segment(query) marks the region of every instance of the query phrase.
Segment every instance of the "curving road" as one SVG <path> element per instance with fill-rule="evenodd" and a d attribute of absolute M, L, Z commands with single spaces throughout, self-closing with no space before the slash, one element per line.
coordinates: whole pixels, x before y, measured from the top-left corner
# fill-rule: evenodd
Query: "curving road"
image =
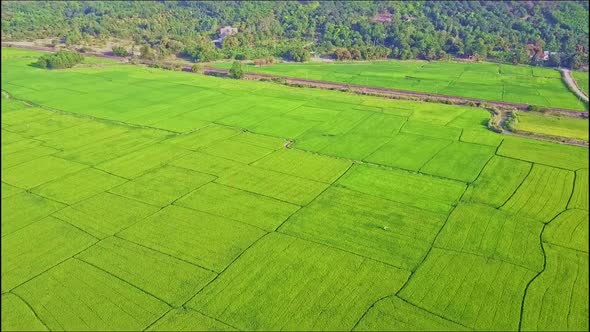
<path fill-rule="evenodd" d="M 569 69 L 561 69 L 562 76 L 566 84 L 567 84 L 571 91 L 573 91 L 576 95 L 587 103 L 589 102 L 589 98 L 585 95 L 583 91 L 580 90 L 574 78 L 572 77 L 571 72 Z"/>

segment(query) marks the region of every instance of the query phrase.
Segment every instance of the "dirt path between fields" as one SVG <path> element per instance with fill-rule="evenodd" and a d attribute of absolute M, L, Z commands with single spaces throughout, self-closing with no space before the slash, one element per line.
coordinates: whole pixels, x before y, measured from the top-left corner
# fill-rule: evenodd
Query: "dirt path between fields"
<path fill-rule="evenodd" d="M 571 71 L 568 69 L 561 69 L 561 71 L 562 77 L 565 83 L 567 84 L 571 91 L 575 93 L 576 95 L 587 103 L 589 102 L 589 98 L 584 93 L 578 86 L 577 83 L 573 77 L 572 78 Z"/>

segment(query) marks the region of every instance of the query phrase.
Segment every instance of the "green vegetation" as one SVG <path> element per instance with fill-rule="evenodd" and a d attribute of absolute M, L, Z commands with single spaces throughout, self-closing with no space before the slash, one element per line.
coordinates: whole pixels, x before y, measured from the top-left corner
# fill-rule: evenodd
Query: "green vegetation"
<path fill-rule="evenodd" d="M 576 82 L 579 88 L 584 92 L 586 96 L 589 96 L 589 73 L 587 72 L 575 71 L 571 71 L 572 75 Z"/>
<path fill-rule="evenodd" d="M 523 267 L 483 256 L 443 249 L 433 248 L 430 254 L 398 296 L 415 305 L 454 322 L 460 322 L 469 329 L 484 330 L 496 329 L 507 330 L 518 330 L 522 295 L 528 282 L 537 274 Z"/>
<path fill-rule="evenodd" d="M 580 252 L 545 243 L 543 243 L 547 259 L 546 267 L 542 274 L 532 282 L 527 292 L 524 304 L 522 328 L 528 330 L 554 330 L 558 329 L 577 330 L 584 330 L 588 328 L 588 321 L 584 317 L 588 301 L 584 292 L 588 286 L 588 253 Z"/>
<path fill-rule="evenodd" d="M 526 113 L 518 113 L 518 122 L 514 129 L 551 135 L 578 139 L 588 141 L 589 133 L 589 122 L 585 119 L 576 119 L 564 117 L 548 116 L 537 114 Z"/>
<path fill-rule="evenodd" d="M 492 63 L 467 63 L 444 61 L 431 62 L 413 61 L 378 61 L 380 62 L 316 63 L 303 64 L 279 63 L 262 67 L 251 65 L 245 67 L 246 72 L 261 73 L 290 77 L 396 89 L 497 101 L 536 105 L 543 107 L 553 107 L 580 110 L 586 110 L 587 106 L 576 97 L 563 82 L 557 70 L 534 67 Z M 220 68 L 229 69 L 230 63 L 221 62 L 212 64 Z"/>
<path fill-rule="evenodd" d="M 316 55 L 335 56 L 341 59 L 377 59 L 387 57 L 399 59 L 445 59 L 451 56 L 479 60 L 489 58 L 505 62 L 578 68 L 588 64 L 588 47 L 580 51 L 577 45 L 588 46 L 588 3 L 583 1 L 526 2 L 420 1 L 389 2 L 379 1 L 290 1 L 276 2 L 254 1 L 246 3 L 240 1 L 156 2 L 143 3 L 128 1 L 74 1 L 70 2 L 38 1 L 33 2 L 7 1 L 2 3 L 2 40 L 28 40 L 38 38 L 64 38 L 67 46 L 98 44 L 114 37 L 140 46 L 144 43 L 149 58 L 162 57 L 172 54 L 181 54 L 197 61 L 207 61 L 215 59 L 258 59 L 270 56 L 283 56 L 295 61 L 307 61 L 312 51 Z M 228 24 L 238 30 L 220 39 L 220 28 Z M 549 61 L 543 61 L 543 51 L 556 52 Z M 219 50 L 211 40 L 218 40 Z"/>
<path fill-rule="evenodd" d="M 42 55 L 38 60 L 36 64 L 39 68 L 54 69 L 59 69 L 70 68 L 82 62 L 84 59 L 83 55 L 77 52 L 67 51 L 58 51 L 57 53 L 51 54 Z"/>
<path fill-rule="evenodd" d="M 244 71 L 242 63 L 238 61 L 234 61 L 229 71 L 230 72 L 230 76 L 235 79 L 240 79 L 244 77 Z"/>
<path fill-rule="evenodd" d="M 128 51 L 123 47 L 121 46 L 114 46 L 112 49 L 112 51 L 114 55 L 124 57 L 129 55 Z"/>
<path fill-rule="evenodd" d="M 519 329 L 587 330 L 588 206 L 588 149 L 496 133 L 485 128 L 491 114 L 482 108 L 380 98 L 325 90 L 289 87 L 269 82 L 230 79 L 115 63 L 50 71 L 31 66 L 41 54 L 14 49 L 2 49 L 2 265 L 2 330 L 422 330 L 515 330 Z"/>

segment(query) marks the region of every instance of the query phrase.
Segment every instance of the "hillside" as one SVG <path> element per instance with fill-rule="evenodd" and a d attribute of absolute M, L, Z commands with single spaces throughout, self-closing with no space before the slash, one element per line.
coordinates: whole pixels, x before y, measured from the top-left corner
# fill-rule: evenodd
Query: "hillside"
<path fill-rule="evenodd" d="M 272 1 L 248 2 L 226 1 L 179 2 L 83 1 L 60 2 L 48 1 L 26 2 L 2 1 L 2 40 L 17 40 L 61 37 L 70 45 L 100 43 L 110 38 L 121 38 L 137 45 L 147 44 L 154 49 L 156 55 L 180 54 L 198 61 L 226 58 L 256 58 L 268 56 L 282 56 L 304 61 L 311 54 L 333 55 L 335 51 L 349 52 L 352 59 L 396 58 L 401 59 L 441 59 L 449 56 L 485 58 L 518 63 L 531 63 L 527 50 L 542 55 L 543 50 L 557 53 L 545 61 L 532 59 L 542 65 L 559 65 L 578 68 L 588 64 L 588 2 L 582 1 L 537 2 L 529 1 L 498 2 L 456 1 L 441 2 L 397 1 L 340 2 L 336 1 Z M 212 40 L 219 38 L 219 29 L 227 25 L 237 28 L 238 33 L 225 37 L 217 49 Z"/>

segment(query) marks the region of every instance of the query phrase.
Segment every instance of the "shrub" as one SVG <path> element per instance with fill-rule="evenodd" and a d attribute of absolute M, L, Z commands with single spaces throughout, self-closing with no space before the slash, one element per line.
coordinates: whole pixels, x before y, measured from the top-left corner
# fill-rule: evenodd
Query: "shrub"
<path fill-rule="evenodd" d="M 230 70 L 229 69 L 230 75 L 231 77 L 235 79 L 240 79 L 244 77 L 244 72 L 243 65 L 242 63 L 238 61 L 234 61 L 234 62 Z"/>
<path fill-rule="evenodd" d="M 510 113 L 506 122 L 506 125 L 507 129 L 513 132 L 517 132 L 517 127 L 519 120 L 518 122 L 518 117 L 516 112 L 510 112 Z"/>
<path fill-rule="evenodd" d="M 129 55 L 128 51 L 123 47 L 121 46 L 114 46 L 112 49 L 113 54 L 116 56 L 120 56 L 124 57 Z"/>
<path fill-rule="evenodd" d="M 202 73 L 203 70 L 201 65 L 199 64 L 193 64 L 191 68 L 191 72 L 196 73 Z"/>
<path fill-rule="evenodd" d="M 36 64 L 39 68 L 53 69 L 57 69 L 70 68 L 82 62 L 84 58 L 83 55 L 76 52 L 68 51 L 58 51 L 57 53 L 44 55 L 39 58 Z"/>
<path fill-rule="evenodd" d="M 465 106 L 474 107 L 476 107 L 476 104 L 475 103 L 471 101 L 467 101 L 466 103 L 465 101 Z"/>
<path fill-rule="evenodd" d="M 527 108 L 527 110 L 532 112 L 536 112 L 540 111 L 540 107 L 535 105 L 529 105 Z"/>
<path fill-rule="evenodd" d="M 307 49 L 301 48 L 293 48 L 288 50 L 282 55 L 285 57 L 293 61 L 300 62 L 305 62 L 310 60 L 310 53 Z"/>
<path fill-rule="evenodd" d="M 246 55 L 242 54 L 236 54 L 234 58 L 236 59 L 234 60 L 244 60 L 246 59 Z"/>

